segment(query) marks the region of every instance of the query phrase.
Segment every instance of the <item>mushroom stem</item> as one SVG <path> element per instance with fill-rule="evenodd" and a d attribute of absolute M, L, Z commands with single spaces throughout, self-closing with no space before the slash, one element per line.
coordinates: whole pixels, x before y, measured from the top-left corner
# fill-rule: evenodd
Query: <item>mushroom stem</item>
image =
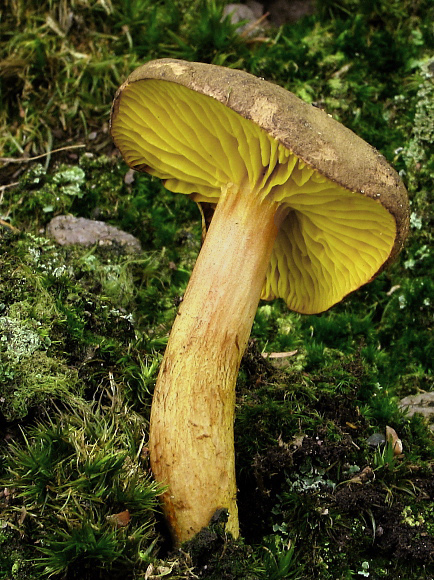
<path fill-rule="evenodd" d="M 267 199 L 261 202 L 256 194 L 247 188 L 238 188 L 231 184 L 223 191 L 171 332 L 155 389 L 151 413 L 150 438 L 150 460 L 155 479 L 169 487 L 162 497 L 163 508 L 176 546 L 189 539 L 206 526 L 217 509 L 224 508 L 230 513 L 226 528 L 234 537 L 238 536 L 233 425 L 235 405 L 235 386 L 240 363 L 245 350 L 259 301 L 272 249 L 283 214 L 278 211 L 276 203 Z"/>

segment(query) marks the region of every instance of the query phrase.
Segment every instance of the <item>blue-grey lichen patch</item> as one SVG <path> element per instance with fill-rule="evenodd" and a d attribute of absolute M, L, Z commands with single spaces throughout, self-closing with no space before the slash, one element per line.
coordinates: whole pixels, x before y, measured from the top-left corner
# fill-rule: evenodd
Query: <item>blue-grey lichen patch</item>
<path fill-rule="evenodd" d="M 33 329 L 24 321 L 18 320 L 5 315 L 0 318 L 0 332 L 1 350 L 4 350 L 7 356 L 15 359 L 19 359 L 24 356 L 30 356 L 41 347 L 41 340 L 37 332 Z"/>
<path fill-rule="evenodd" d="M 85 181 L 86 175 L 83 169 L 78 166 L 65 166 L 53 175 L 53 182 L 59 185 L 64 193 L 81 196 L 82 192 L 81 187 Z"/>
<path fill-rule="evenodd" d="M 47 193 L 52 192 L 53 198 L 53 203 L 49 203 L 42 208 L 45 213 L 51 213 L 62 199 L 68 199 L 80 198 L 84 195 L 83 186 L 85 183 L 86 176 L 84 170 L 77 166 L 61 166 L 58 172 L 53 175 L 51 184 L 46 184 Z"/>

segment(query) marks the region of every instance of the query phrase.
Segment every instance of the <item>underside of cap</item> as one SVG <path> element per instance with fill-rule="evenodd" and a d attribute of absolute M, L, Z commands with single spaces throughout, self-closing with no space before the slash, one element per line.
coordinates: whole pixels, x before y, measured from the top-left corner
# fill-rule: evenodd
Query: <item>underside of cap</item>
<path fill-rule="evenodd" d="M 143 69 L 141 75 L 132 76 L 117 94 L 112 113 L 112 134 L 116 144 L 131 167 L 148 172 L 162 179 L 169 190 L 186 194 L 198 202 L 218 203 L 222 189 L 232 184 L 248 189 L 259 201 L 272 198 L 287 212 L 274 247 L 262 295 L 264 299 L 283 298 L 290 309 L 304 313 L 314 313 L 326 310 L 346 295 L 372 279 L 397 250 L 399 239 L 396 217 L 387 205 L 381 205 L 386 193 L 380 188 L 369 196 L 342 185 L 341 181 L 334 181 L 295 154 L 293 150 L 274 137 L 256 122 L 252 122 L 226 104 L 204 94 L 209 88 L 199 91 L 170 80 L 143 77 Z M 365 148 L 373 149 L 356 137 Z M 186 63 L 188 67 L 198 63 Z M 196 74 L 196 84 L 200 75 Z"/>

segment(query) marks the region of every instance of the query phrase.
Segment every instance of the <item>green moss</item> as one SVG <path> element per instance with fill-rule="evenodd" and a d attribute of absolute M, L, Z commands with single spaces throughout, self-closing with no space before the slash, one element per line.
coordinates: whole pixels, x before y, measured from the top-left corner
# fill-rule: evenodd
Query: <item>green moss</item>
<path fill-rule="evenodd" d="M 0 544 L 1 548 L 0 557 L 0 578 L 3 580 L 35 580 L 39 577 L 37 572 L 33 571 L 29 561 L 31 555 L 31 551 L 21 543 L 19 533 L 15 529 L 6 522 L 2 520 L 2 530 L 0 534 Z"/>
<path fill-rule="evenodd" d="M 2 484 L 13 489 L 11 500 L 13 504 L 6 511 L 10 519 L 17 505 L 28 516 L 17 524 L 21 535 L 32 540 L 33 552 L 33 570 L 39 570 L 40 577 L 65 574 L 76 565 L 84 577 L 103 578 L 109 571 L 114 579 L 129 570 L 139 570 L 143 562 L 140 555 L 147 545 L 152 549 L 155 534 L 153 530 L 156 499 L 161 489 L 148 478 L 146 460 L 142 454 L 145 435 L 145 422 L 125 404 L 116 386 L 109 392 L 102 392 L 100 403 L 76 405 L 74 413 L 62 413 L 49 423 L 40 423 L 28 431 L 28 436 L 22 441 L 16 440 L 10 446 L 5 462 L 7 477 Z M 118 524 L 117 513 L 122 513 L 126 520 Z"/>
<path fill-rule="evenodd" d="M 79 382 L 77 370 L 70 368 L 58 358 L 49 357 L 45 352 L 36 352 L 32 355 L 21 358 L 19 365 L 5 365 L 10 379 L 3 382 L 1 391 L 2 399 L 2 411 L 5 417 L 9 421 L 20 419 L 26 416 L 31 408 L 40 406 L 42 408 L 58 400 L 65 404 L 76 404 L 80 401 L 84 386 Z"/>
<path fill-rule="evenodd" d="M 428 163 L 432 169 L 434 132 L 432 121 L 434 117 L 434 107 L 433 103 L 434 97 L 434 62 L 431 57 L 423 62 L 418 63 L 418 69 L 419 79 L 418 88 L 415 98 L 416 104 L 411 138 L 404 148 L 400 152 L 404 159 L 412 186 L 418 185 L 414 181 L 418 181 L 417 174 L 422 170 L 421 163 L 425 166 L 424 174 L 426 172 L 426 164 Z"/>
<path fill-rule="evenodd" d="M 381 374 L 389 384 L 398 381 L 398 392 L 403 394 L 420 389 L 430 390 L 433 386 L 432 363 L 434 354 L 432 341 L 430 340 L 431 332 L 430 314 L 434 300 L 434 285 L 429 277 L 415 277 L 404 279 L 387 304 L 383 314 L 379 330 L 379 338 L 382 344 L 390 350 L 387 365 L 383 365 Z M 397 378 L 394 368 L 401 369 Z"/>

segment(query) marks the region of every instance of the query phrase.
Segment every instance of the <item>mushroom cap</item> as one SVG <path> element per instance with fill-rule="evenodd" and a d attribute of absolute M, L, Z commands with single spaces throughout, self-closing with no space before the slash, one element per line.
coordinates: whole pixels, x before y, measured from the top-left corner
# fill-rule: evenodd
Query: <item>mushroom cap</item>
<path fill-rule="evenodd" d="M 185 193 L 198 202 L 217 203 L 221 189 L 229 184 L 248 181 L 253 195 L 274 197 L 288 212 L 277 237 L 262 295 L 266 299 L 283 297 L 291 309 L 305 313 L 323 312 L 381 272 L 399 254 L 408 233 L 408 197 L 402 181 L 380 153 L 325 112 L 304 102 L 285 89 L 243 71 L 213 65 L 170 59 L 161 59 L 149 62 L 135 70 L 117 92 L 112 106 L 111 129 L 114 141 L 130 166 L 162 178 L 169 190 Z M 357 266 L 360 254 L 362 266 Z"/>

